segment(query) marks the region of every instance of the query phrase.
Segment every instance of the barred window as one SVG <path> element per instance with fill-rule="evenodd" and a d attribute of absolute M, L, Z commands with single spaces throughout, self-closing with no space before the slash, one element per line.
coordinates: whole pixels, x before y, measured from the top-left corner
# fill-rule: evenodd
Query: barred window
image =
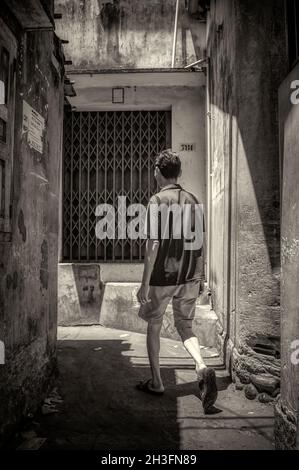
<path fill-rule="evenodd" d="M 67 262 L 92 262 L 96 261 L 109 262 L 137 262 L 143 260 L 144 254 L 145 240 L 115 239 L 97 240 L 95 231 L 96 221 L 95 209 L 100 204 L 109 204 L 117 209 L 118 196 L 126 196 L 127 205 L 142 204 L 146 206 L 150 198 L 157 190 L 154 174 L 154 165 L 156 154 L 170 146 L 171 112 L 167 111 L 94 111 L 66 113 L 64 131 L 64 184 L 63 207 L 63 260 Z"/>

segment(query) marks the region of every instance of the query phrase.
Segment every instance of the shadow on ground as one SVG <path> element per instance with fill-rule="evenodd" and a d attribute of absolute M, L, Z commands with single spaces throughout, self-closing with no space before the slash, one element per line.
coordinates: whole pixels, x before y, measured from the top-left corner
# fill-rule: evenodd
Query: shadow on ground
<path fill-rule="evenodd" d="M 161 450 L 190 449 L 194 450 L 233 449 L 272 449 L 273 419 L 273 412 L 271 407 L 246 400 L 241 392 L 236 392 L 230 382 L 214 351 L 203 350 L 209 364 L 214 366 L 217 371 L 219 394 L 217 406 L 222 412 L 208 417 L 203 414 L 192 362 L 181 344 L 171 340 L 161 339 L 161 369 L 166 391 L 162 397 L 151 396 L 135 389 L 136 383 L 149 377 L 149 372 L 144 335 L 109 329 L 97 326 L 60 328 L 58 348 L 59 376 L 56 386 L 64 402 L 57 407 L 59 412 L 45 416 L 40 413 L 34 419 L 38 436 L 46 438 L 41 450 L 82 449 L 113 450 Z"/>

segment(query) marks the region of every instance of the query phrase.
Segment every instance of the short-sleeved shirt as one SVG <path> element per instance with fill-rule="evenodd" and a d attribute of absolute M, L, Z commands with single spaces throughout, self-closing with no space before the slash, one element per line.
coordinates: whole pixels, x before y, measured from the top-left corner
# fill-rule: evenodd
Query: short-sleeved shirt
<path fill-rule="evenodd" d="M 165 187 L 158 193 L 153 196 L 148 204 L 145 227 L 146 235 L 148 239 L 159 240 L 159 248 L 150 281 L 150 286 L 171 286 L 180 285 L 203 279 L 204 275 L 203 245 L 204 219 L 202 206 L 193 194 L 185 190 L 178 184 L 172 184 Z"/>

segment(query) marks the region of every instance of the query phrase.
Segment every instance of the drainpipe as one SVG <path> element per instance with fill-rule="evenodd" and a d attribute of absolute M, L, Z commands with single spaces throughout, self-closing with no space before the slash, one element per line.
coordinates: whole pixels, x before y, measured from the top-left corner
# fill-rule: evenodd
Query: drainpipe
<path fill-rule="evenodd" d="M 171 68 L 174 68 L 175 66 L 176 47 L 177 37 L 178 16 L 179 8 L 179 0 L 176 0 L 176 8 L 175 17 L 174 32 L 173 39 L 172 58 L 172 63 Z"/>
<path fill-rule="evenodd" d="M 207 254 L 207 279 L 208 287 L 211 288 L 211 277 L 210 273 L 211 269 L 211 215 L 212 191 L 211 193 L 212 184 L 211 151 L 211 108 L 210 85 L 210 61 L 211 60 L 207 59 L 206 69 L 207 73 L 207 85 L 206 89 L 207 111 L 207 190 L 207 219 L 208 225 Z"/>
<path fill-rule="evenodd" d="M 211 162 L 212 154 L 211 122 L 212 118 L 211 113 L 211 72 L 210 57 L 206 57 L 206 94 L 207 130 L 206 134 L 207 140 L 207 168 L 206 172 L 207 178 L 207 267 L 206 265 L 207 273 L 207 282 L 209 290 L 211 296 L 211 263 L 212 254 L 211 245 L 211 230 L 212 226 L 211 219 L 212 188 L 212 166 Z M 209 17 L 210 13 L 208 12 L 207 20 L 206 35 L 206 54 L 208 54 L 209 30 Z M 210 303 L 212 307 L 212 299 L 210 296 Z"/>

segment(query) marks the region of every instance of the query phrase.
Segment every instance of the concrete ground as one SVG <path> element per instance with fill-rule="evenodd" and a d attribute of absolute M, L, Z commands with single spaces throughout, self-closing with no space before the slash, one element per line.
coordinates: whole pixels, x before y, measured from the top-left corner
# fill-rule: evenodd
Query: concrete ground
<path fill-rule="evenodd" d="M 192 361 L 181 344 L 172 340 L 161 339 L 161 368 L 166 391 L 163 397 L 155 397 L 135 390 L 136 382 L 150 377 L 145 342 L 145 335 L 106 328 L 99 326 L 79 327 L 60 327 L 58 348 L 59 376 L 56 387 L 64 402 L 57 405 L 58 413 L 46 415 L 39 414 L 35 419 L 38 437 L 46 438 L 41 448 L 46 450 L 71 449 L 123 450 L 169 450 L 264 449 L 273 449 L 273 410 L 271 406 L 245 400 L 243 393 L 235 391 L 220 363 L 216 352 L 210 349 L 202 349 L 208 364 L 213 365 L 217 371 L 219 394 L 217 405 L 220 414 L 205 416 L 198 395 L 198 389 Z"/>

